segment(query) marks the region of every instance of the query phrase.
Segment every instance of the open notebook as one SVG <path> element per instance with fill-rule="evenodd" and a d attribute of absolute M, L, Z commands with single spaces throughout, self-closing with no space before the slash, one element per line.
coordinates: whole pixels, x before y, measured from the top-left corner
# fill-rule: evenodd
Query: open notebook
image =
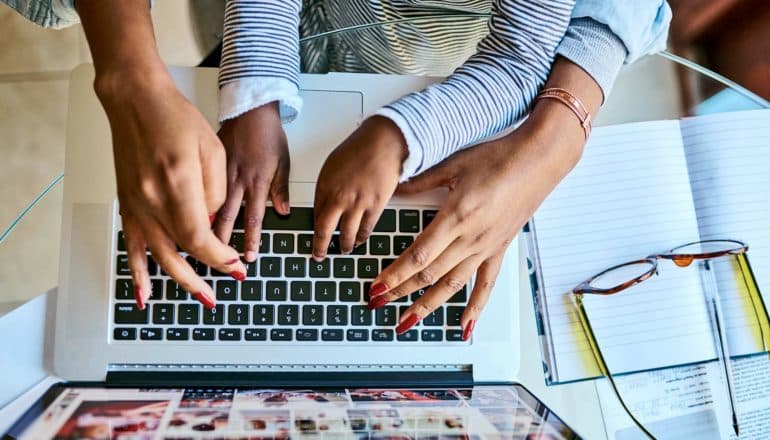
<path fill-rule="evenodd" d="M 676 121 L 656 121 L 599 128 L 594 131 L 579 165 L 544 202 L 529 225 L 531 276 L 548 383 L 562 383 L 596 377 L 600 374 L 570 298 L 571 289 L 585 279 L 609 267 L 700 239 L 725 238 L 741 240 L 749 244 L 749 257 L 766 305 L 770 302 L 770 118 L 770 109 L 695 117 Z M 612 340 L 602 347 L 614 372 L 647 370 L 708 360 L 716 357 L 713 335 L 697 271 L 682 270 L 671 276 L 657 277 L 614 297 L 601 298 L 605 321 L 618 323 L 603 329 L 603 337 Z M 763 351 L 756 315 L 750 309 L 745 290 L 719 282 L 731 355 L 744 355 Z M 655 319 L 636 319 L 641 310 Z"/>

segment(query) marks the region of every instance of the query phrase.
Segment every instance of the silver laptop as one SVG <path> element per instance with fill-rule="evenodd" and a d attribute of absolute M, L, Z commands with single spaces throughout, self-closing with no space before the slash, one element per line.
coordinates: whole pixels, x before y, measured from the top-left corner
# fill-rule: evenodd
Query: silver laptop
<path fill-rule="evenodd" d="M 118 385 L 164 386 L 215 383 L 219 385 L 268 385 L 317 386 L 461 385 L 513 382 L 519 367 L 518 278 L 517 243 L 510 247 L 496 286 L 470 341 L 462 342 L 459 319 L 470 293 L 470 284 L 412 330 L 400 337 L 393 331 L 399 315 L 420 292 L 373 312 L 366 307 L 367 283 L 417 236 L 439 208 L 441 191 L 391 200 L 374 233 L 386 249 L 368 247 L 352 256 L 333 255 L 318 267 L 310 258 L 307 242 L 312 235 L 311 210 L 316 176 L 326 156 L 368 115 L 408 92 L 421 89 L 436 79 L 418 77 L 354 74 L 302 75 L 300 85 L 305 108 L 297 120 L 285 126 L 292 162 L 290 185 L 293 213 L 289 218 L 278 217 L 269 207 L 263 231 L 263 245 L 257 264 L 250 265 L 247 281 L 240 283 L 201 266 L 195 269 L 212 284 L 219 300 L 216 311 L 205 310 L 161 271 L 152 268 L 153 296 L 144 312 L 136 309 L 129 283 L 118 212 L 109 125 L 92 87 L 94 69 L 87 64 L 74 70 L 70 86 L 60 273 L 54 351 L 54 373 L 69 381 L 104 381 Z M 217 106 L 217 70 L 180 67 L 171 71 L 177 85 L 215 126 Z M 237 249 L 243 226 L 232 238 Z"/>

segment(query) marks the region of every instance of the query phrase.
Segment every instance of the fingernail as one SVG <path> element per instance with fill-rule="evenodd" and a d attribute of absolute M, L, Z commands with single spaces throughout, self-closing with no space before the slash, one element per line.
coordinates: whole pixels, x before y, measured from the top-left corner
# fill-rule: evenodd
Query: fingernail
<path fill-rule="evenodd" d="M 396 333 L 400 335 L 404 333 L 413 327 L 421 319 L 415 314 L 411 314 L 409 317 L 396 327 Z"/>
<path fill-rule="evenodd" d="M 282 202 L 281 207 L 282 211 L 288 214 L 290 212 L 290 208 L 289 203 L 285 202 Z"/>
<path fill-rule="evenodd" d="M 146 306 L 145 305 L 143 298 L 141 294 L 141 290 L 139 287 L 135 287 L 135 297 L 137 306 L 139 310 L 144 310 Z"/>
<path fill-rule="evenodd" d="M 226 265 L 229 265 L 234 264 L 239 261 L 239 258 L 235 258 L 225 262 Z"/>
<path fill-rule="evenodd" d="M 369 296 L 370 298 L 374 298 L 379 296 L 385 293 L 388 289 L 387 285 L 381 282 L 377 282 L 371 286 L 369 292 Z"/>
<path fill-rule="evenodd" d="M 470 338 L 474 329 L 476 322 L 476 320 L 470 320 L 467 324 L 463 331 L 463 333 L 462 337 L 463 341 L 468 341 Z"/>
<path fill-rule="evenodd" d="M 367 306 L 371 310 L 379 308 L 383 306 L 389 302 L 386 297 L 382 296 L 380 296 L 375 298 L 371 298 Z"/>
<path fill-rule="evenodd" d="M 196 292 L 193 296 L 207 308 L 210 309 L 214 309 L 215 305 L 213 301 L 206 295 L 201 292 Z"/>
<path fill-rule="evenodd" d="M 237 271 L 232 271 L 231 273 L 230 271 L 230 276 L 239 281 L 244 281 L 246 277 L 246 276 L 243 272 Z"/>
<path fill-rule="evenodd" d="M 216 217 L 216 213 L 212 214 L 210 214 L 209 217 L 210 224 L 213 225 L 214 222 Z"/>
<path fill-rule="evenodd" d="M 253 262 L 255 261 L 257 256 L 256 252 L 252 251 L 247 251 L 245 254 L 245 260 L 248 262 Z"/>
<path fill-rule="evenodd" d="M 316 262 L 322 262 L 324 260 L 325 256 L 322 256 L 316 255 L 314 253 L 313 258 Z"/>

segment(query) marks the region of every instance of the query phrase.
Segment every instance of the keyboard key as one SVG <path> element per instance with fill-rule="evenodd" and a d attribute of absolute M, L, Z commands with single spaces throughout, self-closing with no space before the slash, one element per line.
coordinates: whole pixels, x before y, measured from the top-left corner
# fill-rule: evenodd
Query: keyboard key
<path fill-rule="evenodd" d="M 281 263 L 281 259 L 278 257 L 260 257 L 260 276 L 265 277 L 280 277 L 281 275 L 280 271 Z"/>
<path fill-rule="evenodd" d="M 394 331 L 389 329 L 373 329 L 372 332 L 372 341 L 393 341 L 394 337 Z"/>
<path fill-rule="evenodd" d="M 369 250 L 370 254 L 375 255 L 390 255 L 390 237 L 385 235 L 372 235 L 369 239 Z"/>
<path fill-rule="evenodd" d="M 294 253 L 294 235 L 292 234 L 275 233 L 273 236 L 273 253 L 278 254 L 289 254 Z"/>
<path fill-rule="evenodd" d="M 418 210 L 401 209 L 399 212 L 399 232 L 406 233 L 416 233 L 420 231 L 420 214 Z"/>
<path fill-rule="evenodd" d="M 211 341 L 215 339 L 215 334 L 214 329 L 208 328 L 203 329 L 201 328 L 193 329 L 193 340 L 199 341 L 204 340 Z"/>
<path fill-rule="evenodd" d="M 422 214 L 422 230 L 424 230 L 431 223 L 438 213 L 438 211 L 436 210 L 424 210 Z"/>
<path fill-rule="evenodd" d="M 113 331 L 113 339 L 118 340 L 136 340 L 136 328 L 115 328 Z"/>
<path fill-rule="evenodd" d="M 200 307 L 199 304 L 180 304 L 178 307 L 178 323 L 184 325 L 197 325 L 199 322 L 199 311 Z"/>
<path fill-rule="evenodd" d="M 114 322 L 117 324 L 147 324 L 149 317 L 149 309 L 139 310 L 135 304 L 131 303 L 122 303 L 120 304 L 115 304 Z"/>
<path fill-rule="evenodd" d="M 219 329 L 218 335 L 218 339 L 222 341 L 239 341 L 241 338 L 241 330 L 239 329 L 227 328 Z"/>
<path fill-rule="evenodd" d="M 290 216 L 284 216 L 280 215 L 271 207 L 266 207 L 265 214 L 263 221 L 263 229 L 270 230 L 305 231 L 313 231 L 313 215 L 312 208 L 308 207 L 292 207 Z"/>
<path fill-rule="evenodd" d="M 393 239 L 394 255 L 400 255 L 414 242 L 414 238 L 411 236 L 395 236 Z"/>
<path fill-rule="evenodd" d="M 292 341 L 292 331 L 289 329 L 271 329 L 270 334 L 270 339 L 273 341 Z"/>
<path fill-rule="evenodd" d="M 311 283 L 308 281 L 292 281 L 290 287 L 290 297 L 292 301 L 310 301 L 311 297 Z"/>
<path fill-rule="evenodd" d="M 376 325 L 381 326 L 392 326 L 397 324 L 397 311 L 395 306 L 386 306 L 375 310 L 375 321 Z"/>
<path fill-rule="evenodd" d="M 411 294 L 411 301 L 414 302 L 424 295 L 428 288 L 426 287 L 427 288 L 423 288 L 419 289 Z"/>
<path fill-rule="evenodd" d="M 242 262 L 246 268 L 246 273 L 248 278 L 249 277 L 253 278 L 257 276 L 257 261 L 251 262 L 251 263 L 243 261 Z"/>
<path fill-rule="evenodd" d="M 330 262 L 329 258 L 326 258 L 320 262 L 313 260 L 309 260 L 310 270 L 310 278 L 330 278 Z"/>
<path fill-rule="evenodd" d="M 253 308 L 253 323 L 256 325 L 273 325 L 274 321 L 274 305 L 255 305 Z"/>
<path fill-rule="evenodd" d="M 353 258 L 335 258 L 333 262 L 333 269 L 335 278 L 353 278 L 355 274 L 355 264 Z"/>
<path fill-rule="evenodd" d="M 173 280 L 166 280 L 166 300 L 175 301 L 184 300 L 188 300 L 188 295 L 186 291 Z"/>
<path fill-rule="evenodd" d="M 446 312 L 446 325 L 451 326 L 459 326 L 461 322 L 461 318 L 464 311 L 464 307 L 454 306 L 448 306 Z"/>
<path fill-rule="evenodd" d="M 154 328 L 142 328 L 140 331 L 140 340 L 162 340 L 163 336 L 162 334 L 162 330 Z"/>
<path fill-rule="evenodd" d="M 351 324 L 354 326 L 372 326 L 372 311 L 366 306 L 351 306 Z"/>
<path fill-rule="evenodd" d="M 307 259 L 300 257 L 286 257 L 285 262 L 284 273 L 286 277 L 305 277 L 306 271 L 306 265 Z"/>
<path fill-rule="evenodd" d="M 163 299 L 163 281 L 158 279 L 152 279 L 151 282 L 151 295 L 149 299 L 151 301 L 157 301 Z"/>
<path fill-rule="evenodd" d="M 267 338 L 267 333 L 266 329 L 259 328 L 259 329 L 245 329 L 244 339 L 248 341 L 265 341 Z"/>
<path fill-rule="evenodd" d="M 343 302 L 361 302 L 360 282 L 340 282 L 339 285 L 340 290 L 339 295 L 339 300 Z"/>
<path fill-rule="evenodd" d="M 126 251 L 125 240 L 125 236 L 123 232 L 124 231 L 118 231 L 117 242 L 117 249 L 120 251 Z"/>
<path fill-rule="evenodd" d="M 462 337 L 463 331 L 459 329 L 449 329 L 445 331 L 447 341 L 463 341 Z"/>
<path fill-rule="evenodd" d="M 244 232 L 232 232 L 228 244 L 239 253 L 243 253 L 244 249 Z"/>
<path fill-rule="evenodd" d="M 367 253 L 367 247 L 366 242 L 364 242 L 357 246 L 354 246 L 353 251 L 350 253 L 353 255 L 366 255 Z"/>
<path fill-rule="evenodd" d="M 315 296 L 315 300 L 319 302 L 331 302 L 336 301 L 336 282 L 331 282 L 317 281 L 314 286 Z"/>
<path fill-rule="evenodd" d="M 232 304 L 228 306 L 228 325 L 249 325 L 249 306 L 244 304 Z"/>
<path fill-rule="evenodd" d="M 189 329 L 185 328 L 168 328 L 166 331 L 166 340 L 172 341 L 178 341 L 189 340 Z"/>
<path fill-rule="evenodd" d="M 340 243 L 338 234 L 335 234 L 331 237 L 327 251 L 328 256 L 329 255 L 340 255 L 341 253 Z"/>
<path fill-rule="evenodd" d="M 297 253 L 302 254 L 308 255 L 312 254 L 312 242 L 313 234 L 299 234 L 297 237 Z"/>
<path fill-rule="evenodd" d="M 260 301 L 262 298 L 262 281 L 244 281 L 241 285 L 241 300 L 246 301 Z"/>
<path fill-rule="evenodd" d="M 342 329 L 323 329 L 321 335 L 321 339 L 324 341 L 342 341 L 344 334 Z"/>
<path fill-rule="evenodd" d="M 442 341 L 443 337 L 443 330 L 422 330 L 421 334 L 421 338 L 423 342 L 437 342 Z"/>
<path fill-rule="evenodd" d="M 135 295 L 132 280 L 129 278 L 116 278 L 115 297 L 118 300 L 135 300 Z"/>
<path fill-rule="evenodd" d="M 396 232 L 396 214 L 394 209 L 385 209 L 382 214 L 380 218 L 376 224 L 374 228 L 374 232 Z"/>
<path fill-rule="evenodd" d="M 153 323 L 155 324 L 168 325 L 174 323 L 174 304 L 157 304 L 152 307 Z"/>
<path fill-rule="evenodd" d="M 299 305 L 279 305 L 277 311 L 278 309 L 278 313 L 277 320 L 279 325 L 299 325 Z"/>
<path fill-rule="evenodd" d="M 369 337 L 368 330 L 364 329 L 347 329 L 347 341 L 368 341 Z"/>
<path fill-rule="evenodd" d="M 287 281 L 268 281 L 266 284 L 266 297 L 267 301 L 285 301 L 288 299 L 287 288 Z"/>
<path fill-rule="evenodd" d="M 209 308 L 205 308 L 203 311 L 203 323 L 206 325 L 224 325 L 224 305 L 218 303 L 213 309 Z"/>
<path fill-rule="evenodd" d="M 208 268 L 202 263 L 197 260 L 191 256 L 188 256 L 185 258 L 187 262 L 199 276 L 204 276 L 208 275 Z"/>
<path fill-rule="evenodd" d="M 463 303 L 463 304 L 467 302 L 467 286 L 463 286 L 463 288 L 454 294 L 447 302 L 450 303 Z"/>
<path fill-rule="evenodd" d="M 297 329 L 295 333 L 296 333 L 296 341 L 318 341 L 318 329 Z"/>
<path fill-rule="evenodd" d="M 390 258 L 383 258 L 381 261 L 381 271 L 383 271 L 389 266 L 395 262 L 397 260 Z"/>
<path fill-rule="evenodd" d="M 147 270 L 149 274 L 149 275 L 154 276 L 152 275 L 157 275 L 158 271 L 158 265 L 152 257 L 152 256 L 148 254 L 147 257 Z"/>
<path fill-rule="evenodd" d="M 216 283 L 216 299 L 219 301 L 233 301 L 237 300 L 237 285 L 235 280 L 217 280 Z"/>
<path fill-rule="evenodd" d="M 409 342 L 413 342 L 418 340 L 418 335 L 419 337 L 418 331 L 413 329 L 399 335 L 397 335 L 397 339 L 398 341 Z"/>
<path fill-rule="evenodd" d="M 444 311 L 443 307 L 440 307 L 435 310 L 423 318 L 422 321 L 423 325 L 428 326 L 444 326 Z"/>
<path fill-rule="evenodd" d="M 359 258 L 358 261 L 358 278 L 367 279 L 371 279 L 375 278 L 378 273 L 378 260 L 374 259 L 366 258 Z"/>
<path fill-rule="evenodd" d="M 122 275 L 129 276 L 131 275 L 131 271 L 128 264 L 128 258 L 127 254 L 118 254 L 117 256 L 116 271 L 117 275 Z"/>
<path fill-rule="evenodd" d="M 261 254 L 265 254 L 269 252 L 269 249 L 270 237 L 268 233 L 261 233 L 260 237 L 260 241 L 258 251 Z"/>
<path fill-rule="evenodd" d="M 348 324 L 348 310 L 347 306 L 343 306 L 331 305 L 333 306 L 328 306 L 326 310 L 327 314 L 327 325 L 332 326 L 344 326 Z"/>
<path fill-rule="evenodd" d="M 323 306 L 317 305 L 305 305 L 302 309 L 302 325 L 323 325 Z"/>

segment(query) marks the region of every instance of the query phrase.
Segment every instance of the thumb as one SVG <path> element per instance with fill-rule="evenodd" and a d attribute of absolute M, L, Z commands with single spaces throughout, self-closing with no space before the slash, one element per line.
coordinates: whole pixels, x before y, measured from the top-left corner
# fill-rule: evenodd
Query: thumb
<path fill-rule="evenodd" d="M 449 186 L 456 175 L 456 156 L 452 156 L 423 172 L 398 185 L 395 193 L 403 195 L 419 193 L 444 186 Z"/>

